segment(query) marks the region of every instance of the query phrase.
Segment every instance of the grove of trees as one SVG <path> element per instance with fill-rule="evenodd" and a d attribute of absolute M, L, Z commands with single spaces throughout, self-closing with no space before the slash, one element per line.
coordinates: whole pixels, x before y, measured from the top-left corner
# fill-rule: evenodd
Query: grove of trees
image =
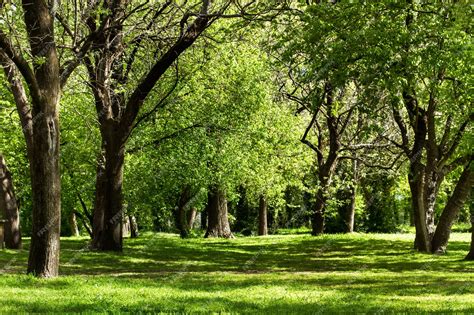
<path fill-rule="evenodd" d="M 61 235 L 89 234 L 91 251 L 122 251 L 124 232 L 138 238 L 140 231 L 178 232 L 181 237 L 236 237 L 277 233 L 279 228 L 310 227 L 314 237 L 327 233 L 375 232 L 392 233 L 415 227 L 414 250 L 442 254 L 447 250 L 450 233 L 455 222 L 466 231 L 474 224 L 474 204 L 470 195 L 474 182 L 473 141 L 473 77 L 472 8 L 466 3 L 373 2 L 357 3 L 335 1 L 175 0 L 151 1 L 129 0 L 21 0 L 0 3 L 0 62 L 2 66 L 0 116 L 0 216 L 5 219 L 6 247 L 20 250 L 23 237 L 30 237 L 28 272 L 41 278 L 58 276 Z M 473 242 L 466 259 L 474 259 Z"/>

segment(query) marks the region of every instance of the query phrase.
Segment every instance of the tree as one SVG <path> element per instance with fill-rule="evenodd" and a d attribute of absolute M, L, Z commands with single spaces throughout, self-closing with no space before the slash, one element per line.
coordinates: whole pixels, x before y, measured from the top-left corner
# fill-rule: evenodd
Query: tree
<path fill-rule="evenodd" d="M 16 103 L 18 112 L 22 123 L 30 165 L 33 199 L 33 227 L 28 266 L 28 272 L 41 277 L 53 277 L 58 274 L 59 260 L 60 185 L 59 158 L 59 129 L 58 108 L 61 87 L 65 82 L 68 76 L 69 68 L 61 72 L 56 47 L 54 27 L 54 12 L 45 1 L 25 0 L 22 4 L 24 25 L 26 29 L 29 48 L 14 46 L 19 42 L 10 40 L 17 36 L 16 25 L 10 25 L 10 34 L 5 33 L 5 29 L 0 29 L 0 57 Z M 12 4 L 1 4 L 2 13 L 10 12 L 13 17 L 17 8 Z M 31 109 L 23 82 L 19 78 L 20 73 L 27 85 L 31 102 Z M 33 59 L 27 60 L 22 51 L 27 51 Z M 9 15 L 6 14 L 1 17 L 6 23 Z"/>
<path fill-rule="evenodd" d="M 126 1 L 107 1 L 102 4 L 102 11 L 97 13 L 96 19 L 89 19 L 87 23 L 94 38 L 91 52 L 83 59 L 89 73 L 89 81 L 94 97 L 102 140 L 102 146 L 97 173 L 93 247 L 102 250 L 111 250 L 120 251 L 122 247 L 122 239 L 119 219 L 122 215 L 122 187 L 123 169 L 126 143 L 133 130 L 149 113 L 138 117 L 144 103 L 155 87 L 165 80 L 169 68 L 176 67 L 179 56 L 191 47 L 204 31 L 219 18 L 224 17 L 232 6 L 235 12 L 227 17 L 235 17 L 250 14 L 246 12 L 254 7 L 252 2 L 231 6 L 234 1 L 214 1 L 204 0 L 197 3 L 188 4 L 183 7 L 169 0 L 160 6 L 138 4 L 134 6 Z M 127 20 L 132 21 L 132 30 L 136 28 L 141 29 L 140 33 L 132 33 L 132 38 L 128 37 Z M 159 102 L 150 112 L 154 112 L 160 106 Z M 149 59 L 152 65 L 150 69 L 146 63 Z M 132 77 L 141 77 L 137 81 Z"/>

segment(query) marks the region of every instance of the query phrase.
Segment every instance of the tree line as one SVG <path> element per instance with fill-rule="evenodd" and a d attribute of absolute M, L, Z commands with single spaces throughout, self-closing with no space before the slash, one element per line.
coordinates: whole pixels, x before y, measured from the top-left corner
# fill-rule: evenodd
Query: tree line
<path fill-rule="evenodd" d="M 415 248 L 420 252 L 445 252 L 453 223 L 461 216 L 468 221 L 468 204 L 474 179 L 472 172 L 472 42 L 469 9 L 465 4 L 374 3 L 360 4 L 334 2 L 309 4 L 302 1 L 174 1 L 152 2 L 130 1 L 49 1 L 26 0 L 1 4 L 0 59 L 4 72 L 2 91 L 2 148 L 17 173 L 10 173 L 2 154 L 0 204 L 7 218 L 6 241 L 10 248 L 21 248 L 19 199 L 22 207 L 22 224 L 31 236 L 28 272 L 41 277 L 55 277 L 58 273 L 61 229 L 75 230 L 76 216 L 91 237 L 91 248 L 100 251 L 122 251 L 125 212 L 136 236 L 138 227 L 154 229 L 177 228 L 183 238 L 189 236 L 197 216 L 208 237 L 233 237 L 233 230 L 249 234 L 252 222 L 258 222 L 258 234 L 267 235 L 269 223 L 286 227 L 310 222 L 313 236 L 329 231 L 353 232 L 362 221 L 368 231 L 385 226 L 389 211 L 400 213 L 416 226 Z M 16 199 L 13 183 L 22 186 L 22 197 Z M 13 119 L 11 105 L 17 109 Z M 70 221 L 64 224 L 66 212 Z"/>

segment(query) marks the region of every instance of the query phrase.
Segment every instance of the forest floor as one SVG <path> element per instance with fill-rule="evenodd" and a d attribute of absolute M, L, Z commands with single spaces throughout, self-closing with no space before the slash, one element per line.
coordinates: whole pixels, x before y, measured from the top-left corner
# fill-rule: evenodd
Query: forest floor
<path fill-rule="evenodd" d="M 183 240 L 172 234 L 150 234 L 134 239 L 125 239 L 123 254 L 89 252 L 87 248 L 88 238 L 62 238 L 60 278 L 46 280 L 24 275 L 27 263 L 27 240 L 23 251 L 0 250 L 0 313 L 23 312 L 160 312 L 304 313 L 363 312 L 375 313 L 390 312 L 474 312 L 474 263 L 462 260 L 468 250 L 470 237 L 469 233 L 453 233 L 447 255 L 439 256 L 417 253 L 412 250 L 413 234 L 373 234 L 331 235 L 312 237 L 308 235 L 278 235 L 266 237 L 243 237 L 232 240 L 213 239 L 209 240 L 195 238 Z"/>

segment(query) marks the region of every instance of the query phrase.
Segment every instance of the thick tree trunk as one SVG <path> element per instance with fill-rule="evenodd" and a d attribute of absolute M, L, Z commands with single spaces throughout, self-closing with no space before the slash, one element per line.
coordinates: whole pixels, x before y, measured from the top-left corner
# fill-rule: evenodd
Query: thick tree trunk
<path fill-rule="evenodd" d="M 208 193 L 208 203 L 207 207 L 208 217 L 208 225 L 205 237 L 217 237 L 232 238 L 234 237 L 231 231 L 228 219 L 228 212 L 226 196 L 225 191 L 218 187 L 211 187 Z"/>
<path fill-rule="evenodd" d="M 325 210 L 326 204 L 329 185 L 329 176 L 325 174 L 320 174 L 320 186 L 317 192 L 313 215 L 312 218 L 312 236 L 318 236 L 324 234 L 325 222 Z"/>
<path fill-rule="evenodd" d="M 191 189 L 189 186 L 185 186 L 182 190 L 179 197 L 176 208 L 175 213 L 175 224 L 180 233 L 181 238 L 185 238 L 189 236 L 189 232 L 188 221 L 186 214 L 186 208 L 191 198 Z"/>
<path fill-rule="evenodd" d="M 250 223 L 249 225 L 250 217 L 250 207 L 248 203 L 247 192 L 246 188 L 244 186 L 240 186 L 238 190 L 240 197 L 238 202 L 236 206 L 236 221 L 234 227 L 236 231 L 241 232 L 245 234 L 250 234 L 251 232 L 249 229 Z"/>
<path fill-rule="evenodd" d="M 77 223 L 75 212 L 71 212 L 69 216 L 69 223 L 71 231 L 71 236 L 72 236 L 76 237 L 80 235 Z"/>
<path fill-rule="evenodd" d="M 412 202 L 412 207 L 414 216 L 414 220 L 416 232 L 414 247 L 421 252 L 431 252 L 431 241 L 427 226 L 426 215 L 423 191 L 423 186 L 424 181 L 423 174 L 421 170 L 422 166 L 416 163 L 412 163 L 410 166 L 409 180 L 409 184 L 411 192 Z"/>
<path fill-rule="evenodd" d="M 123 216 L 122 191 L 122 187 L 124 156 L 125 152 L 123 143 L 118 136 L 117 125 L 113 124 L 102 128 L 103 145 L 104 159 L 103 163 L 99 163 L 96 184 L 96 189 L 93 230 L 94 238 L 92 245 L 94 249 L 102 251 L 122 251 L 123 236 L 122 227 Z"/>
<path fill-rule="evenodd" d="M 21 239 L 20 226 L 19 209 L 14 190 L 12 178 L 11 174 L 8 169 L 4 158 L 0 153 L 0 211 L 4 213 L 4 217 L 6 221 L 5 226 L 5 247 L 11 249 L 21 249 L 22 245 Z"/>
<path fill-rule="evenodd" d="M 317 198 L 312 219 L 312 235 L 314 236 L 318 236 L 323 234 L 324 232 L 325 221 L 324 212 L 324 208 L 325 202 L 324 198 Z"/>
<path fill-rule="evenodd" d="M 461 209 L 469 197 L 474 181 L 474 174 L 470 168 L 470 163 L 464 169 L 457 183 L 453 193 L 449 199 L 439 219 L 438 225 L 434 234 L 432 241 L 432 251 L 435 253 L 444 253 L 446 249 L 451 232 L 451 228 Z"/>
<path fill-rule="evenodd" d="M 264 195 L 260 195 L 259 206 L 259 226 L 258 235 L 263 236 L 268 235 L 267 215 L 267 211 L 268 207 L 267 201 Z"/>
<path fill-rule="evenodd" d="M 138 225 L 136 220 L 135 216 L 129 216 L 130 228 L 130 237 L 133 238 L 137 238 L 139 235 Z"/>
<path fill-rule="evenodd" d="M 103 142 L 101 152 L 97 159 L 95 194 L 93 214 L 92 231 L 92 237 L 91 248 L 96 250 L 99 249 L 99 245 L 102 237 L 104 224 L 105 201 L 104 199 L 106 195 L 106 184 L 105 161 L 105 146 Z"/>
<path fill-rule="evenodd" d="M 201 219 L 201 229 L 203 230 L 207 230 L 208 223 L 207 225 L 208 218 L 208 215 L 207 206 L 201 213 L 200 215 Z"/>
<path fill-rule="evenodd" d="M 28 269 L 28 273 L 34 274 L 40 277 L 54 277 L 58 275 L 59 262 L 60 228 L 61 216 L 59 146 L 59 125 L 57 112 L 55 110 L 48 113 L 44 111 L 43 115 L 37 115 L 34 125 L 34 155 L 35 159 L 32 164 L 31 172 L 33 203 L 32 219 L 33 223 Z"/>

